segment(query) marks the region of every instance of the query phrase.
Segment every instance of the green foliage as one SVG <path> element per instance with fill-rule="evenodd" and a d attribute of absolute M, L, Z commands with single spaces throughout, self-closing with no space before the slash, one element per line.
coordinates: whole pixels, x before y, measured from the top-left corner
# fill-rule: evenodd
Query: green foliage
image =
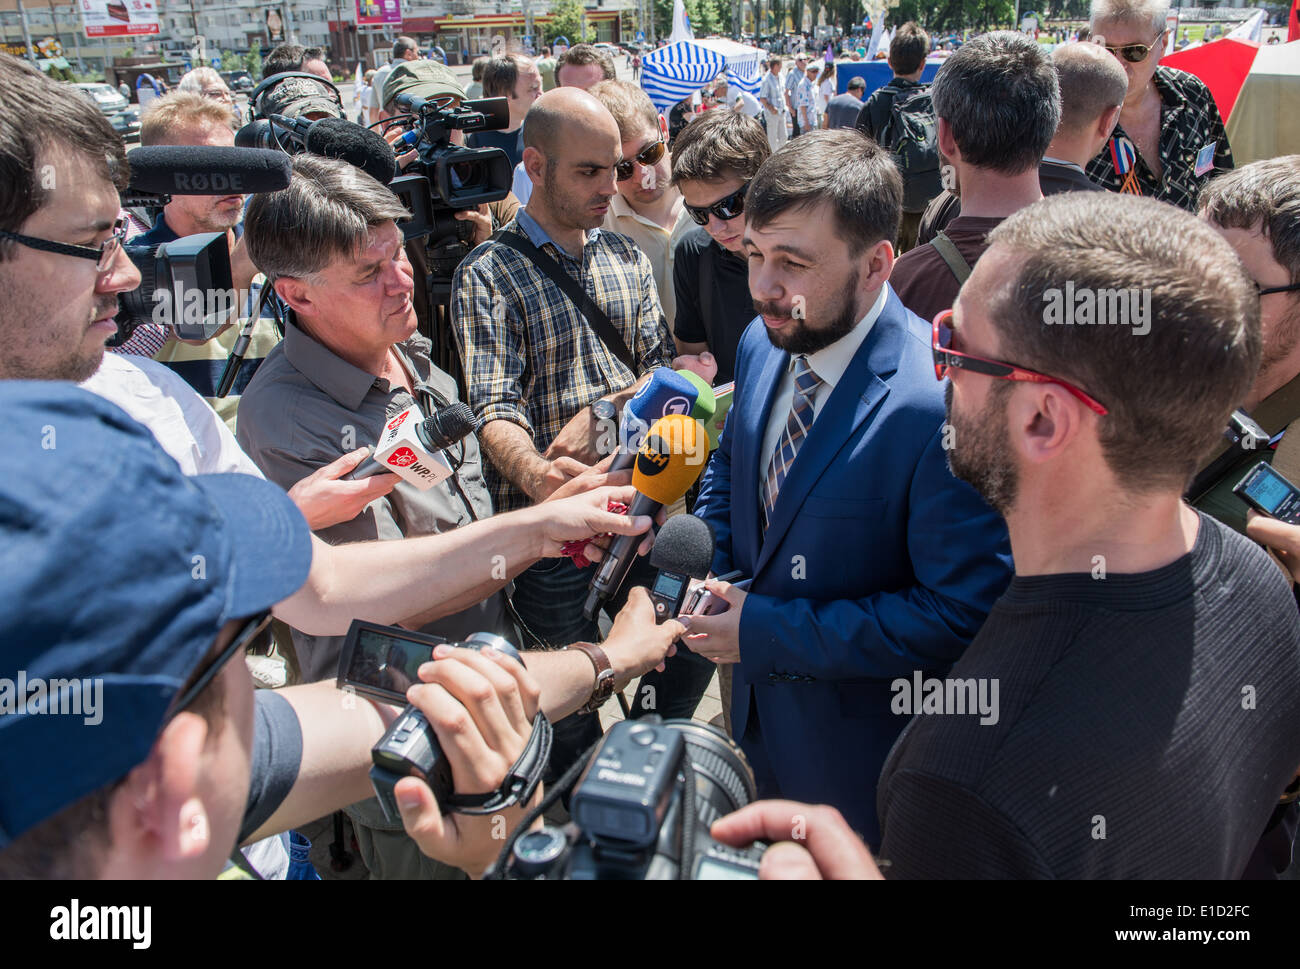
<path fill-rule="evenodd" d="M 684 0 L 685 10 L 690 20 L 692 31 L 696 37 L 703 37 L 710 34 L 730 35 L 732 19 L 731 4 L 726 0 Z M 667 38 L 672 30 L 673 0 L 655 0 L 654 11 L 656 37 Z"/>
<path fill-rule="evenodd" d="M 550 7 L 551 19 L 545 30 L 546 43 L 552 43 L 556 37 L 565 36 L 572 45 L 584 41 L 595 41 L 596 33 L 594 26 L 588 25 L 585 38 L 582 32 L 582 21 L 583 7 L 580 0 L 558 0 Z"/>

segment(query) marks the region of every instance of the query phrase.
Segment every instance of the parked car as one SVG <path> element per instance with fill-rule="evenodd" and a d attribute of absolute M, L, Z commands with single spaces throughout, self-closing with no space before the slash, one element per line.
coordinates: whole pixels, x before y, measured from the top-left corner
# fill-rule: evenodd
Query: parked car
<path fill-rule="evenodd" d="M 255 85 L 250 73 L 244 69 L 235 71 L 221 72 L 222 77 L 233 92 L 238 93 L 247 93 L 252 91 Z"/>
<path fill-rule="evenodd" d="M 76 83 L 77 87 L 92 100 L 105 116 L 111 117 L 126 109 L 129 103 L 119 92 L 115 87 L 105 83 Z"/>

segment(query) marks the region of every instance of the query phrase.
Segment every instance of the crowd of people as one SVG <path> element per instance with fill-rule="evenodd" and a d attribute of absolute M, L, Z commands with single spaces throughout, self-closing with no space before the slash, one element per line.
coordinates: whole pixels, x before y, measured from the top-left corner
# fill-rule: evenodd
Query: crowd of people
<path fill-rule="evenodd" d="M 1300 278 L 1300 155 L 1235 166 L 1221 117 L 1200 80 L 1162 66 L 1163 0 L 1092 0 L 1089 42 L 1044 49 L 1018 32 L 984 33 L 951 52 L 930 84 L 919 80 L 931 38 L 914 23 L 895 31 L 885 88 L 837 87 L 824 60 L 771 58 L 753 114 L 725 94 L 677 128 L 592 45 L 476 62 L 473 93 L 403 36 L 359 110 L 395 144 L 407 128 L 397 98 L 504 97 L 508 124 L 450 140 L 505 153 L 514 184 L 502 200 L 457 211 L 466 243 L 441 316 L 428 308 L 425 242 L 403 233 L 413 214 L 387 185 L 344 159 L 297 153 L 285 188 L 251 194 L 176 195 L 149 213 L 122 205 L 132 172 L 121 138 L 83 96 L 0 54 L 0 441 L 23 472 L 1 477 L 0 763 L 11 780 L 0 797 L 0 878 L 284 876 L 287 831 L 345 810 L 372 878 L 479 878 L 528 809 L 601 738 L 600 707 L 637 680 L 627 717 L 692 718 L 716 673 L 722 684 L 726 730 L 752 770 L 759 800 L 713 823 L 712 837 L 737 848 L 764 841 L 763 878 L 1276 878 L 1289 870 L 1300 811 L 1300 525 L 1253 511 L 1235 487 L 1261 460 L 1300 483 Z M 731 398 L 723 432 L 684 508 L 708 524 L 715 542 L 707 591 L 723 607 L 655 622 L 652 515 L 632 514 L 634 471 L 612 470 L 608 431 L 663 369 L 687 373 Z M 447 813 L 421 777 L 396 784 L 399 823 L 370 795 L 371 749 L 400 711 L 335 683 L 345 636 L 357 618 L 459 642 L 486 631 L 519 646 L 525 658 L 438 645 L 406 697 L 432 724 L 461 797 L 503 791 L 544 719 L 554 730 L 542 787 L 491 815 Z M 117 341 L 118 298 L 143 284 L 126 244 L 157 245 L 200 233 L 225 233 L 238 312 L 200 342 L 155 319 Z M 428 414 L 465 403 L 478 425 L 446 453 L 455 473 L 429 489 L 391 473 L 349 478 L 411 404 Z M 143 145 L 234 149 L 236 118 L 207 76 L 151 103 L 142 120 Z M 290 117 L 345 116 L 341 100 L 309 94 L 302 49 L 267 68 L 291 84 L 261 95 Z M 601 616 L 585 611 L 593 570 L 616 536 L 637 536 L 639 558 Z M 37 681 L 102 688 L 102 703 L 72 715 L 15 687 Z M 217 390 L 231 347 L 249 333 L 234 393 Z M 456 373 L 437 366 L 438 326 L 456 351 Z M 1224 436 L 1231 423 L 1260 429 L 1246 446 Z M 257 317 L 272 291 L 284 326 Z"/>

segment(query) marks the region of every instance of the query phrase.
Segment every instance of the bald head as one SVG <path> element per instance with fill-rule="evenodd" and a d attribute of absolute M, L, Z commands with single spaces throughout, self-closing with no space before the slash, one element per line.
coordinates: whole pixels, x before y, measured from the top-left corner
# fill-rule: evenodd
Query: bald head
<path fill-rule="evenodd" d="M 617 145 L 620 141 L 619 130 L 614 118 L 598 99 L 579 87 L 554 88 L 542 96 L 532 105 L 526 116 L 523 135 L 526 148 L 535 148 L 548 157 L 558 154 L 562 145 L 578 149 L 587 145 L 610 139 Z"/>
<path fill-rule="evenodd" d="M 1119 61 L 1100 45 L 1084 42 L 1074 42 L 1059 46 L 1052 52 L 1052 60 L 1057 72 L 1061 98 L 1061 113 L 1059 128 L 1062 132 L 1080 134 L 1093 128 L 1106 112 L 1123 102 L 1127 91 L 1127 76 Z"/>

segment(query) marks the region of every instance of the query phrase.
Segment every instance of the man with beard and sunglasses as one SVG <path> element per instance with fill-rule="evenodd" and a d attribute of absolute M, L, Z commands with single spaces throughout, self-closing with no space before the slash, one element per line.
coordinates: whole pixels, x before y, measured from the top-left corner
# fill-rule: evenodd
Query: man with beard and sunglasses
<path fill-rule="evenodd" d="M 730 607 L 719 615 L 690 615 L 686 646 L 716 663 L 735 663 L 731 710 L 735 734 L 754 768 L 760 796 L 824 802 L 838 808 L 869 844 L 877 844 L 876 777 L 894 739 L 908 720 L 891 701 L 897 681 L 942 674 L 965 650 L 1010 577 L 1005 524 L 969 486 L 953 478 L 946 464 L 942 396 L 933 378 L 925 323 L 905 309 L 888 283 L 902 204 L 902 180 L 888 152 L 854 129 L 811 132 L 782 146 L 756 173 L 745 197 L 744 247 L 748 256 L 750 291 L 758 314 L 742 337 L 737 358 L 735 399 L 694 511 L 716 530 L 715 575 L 739 571 L 749 588 L 709 579 L 708 589 Z"/>
<path fill-rule="evenodd" d="M 1091 41 L 1107 48 L 1121 63 L 1129 79 L 1120 119 L 1110 139 L 1086 169 L 1087 176 L 1108 190 L 1150 196 L 1194 212 L 1200 192 L 1210 179 L 1233 168 L 1233 157 L 1222 118 L 1209 88 L 1195 75 L 1158 65 L 1165 48 L 1167 0 L 1092 0 L 1090 11 Z"/>

